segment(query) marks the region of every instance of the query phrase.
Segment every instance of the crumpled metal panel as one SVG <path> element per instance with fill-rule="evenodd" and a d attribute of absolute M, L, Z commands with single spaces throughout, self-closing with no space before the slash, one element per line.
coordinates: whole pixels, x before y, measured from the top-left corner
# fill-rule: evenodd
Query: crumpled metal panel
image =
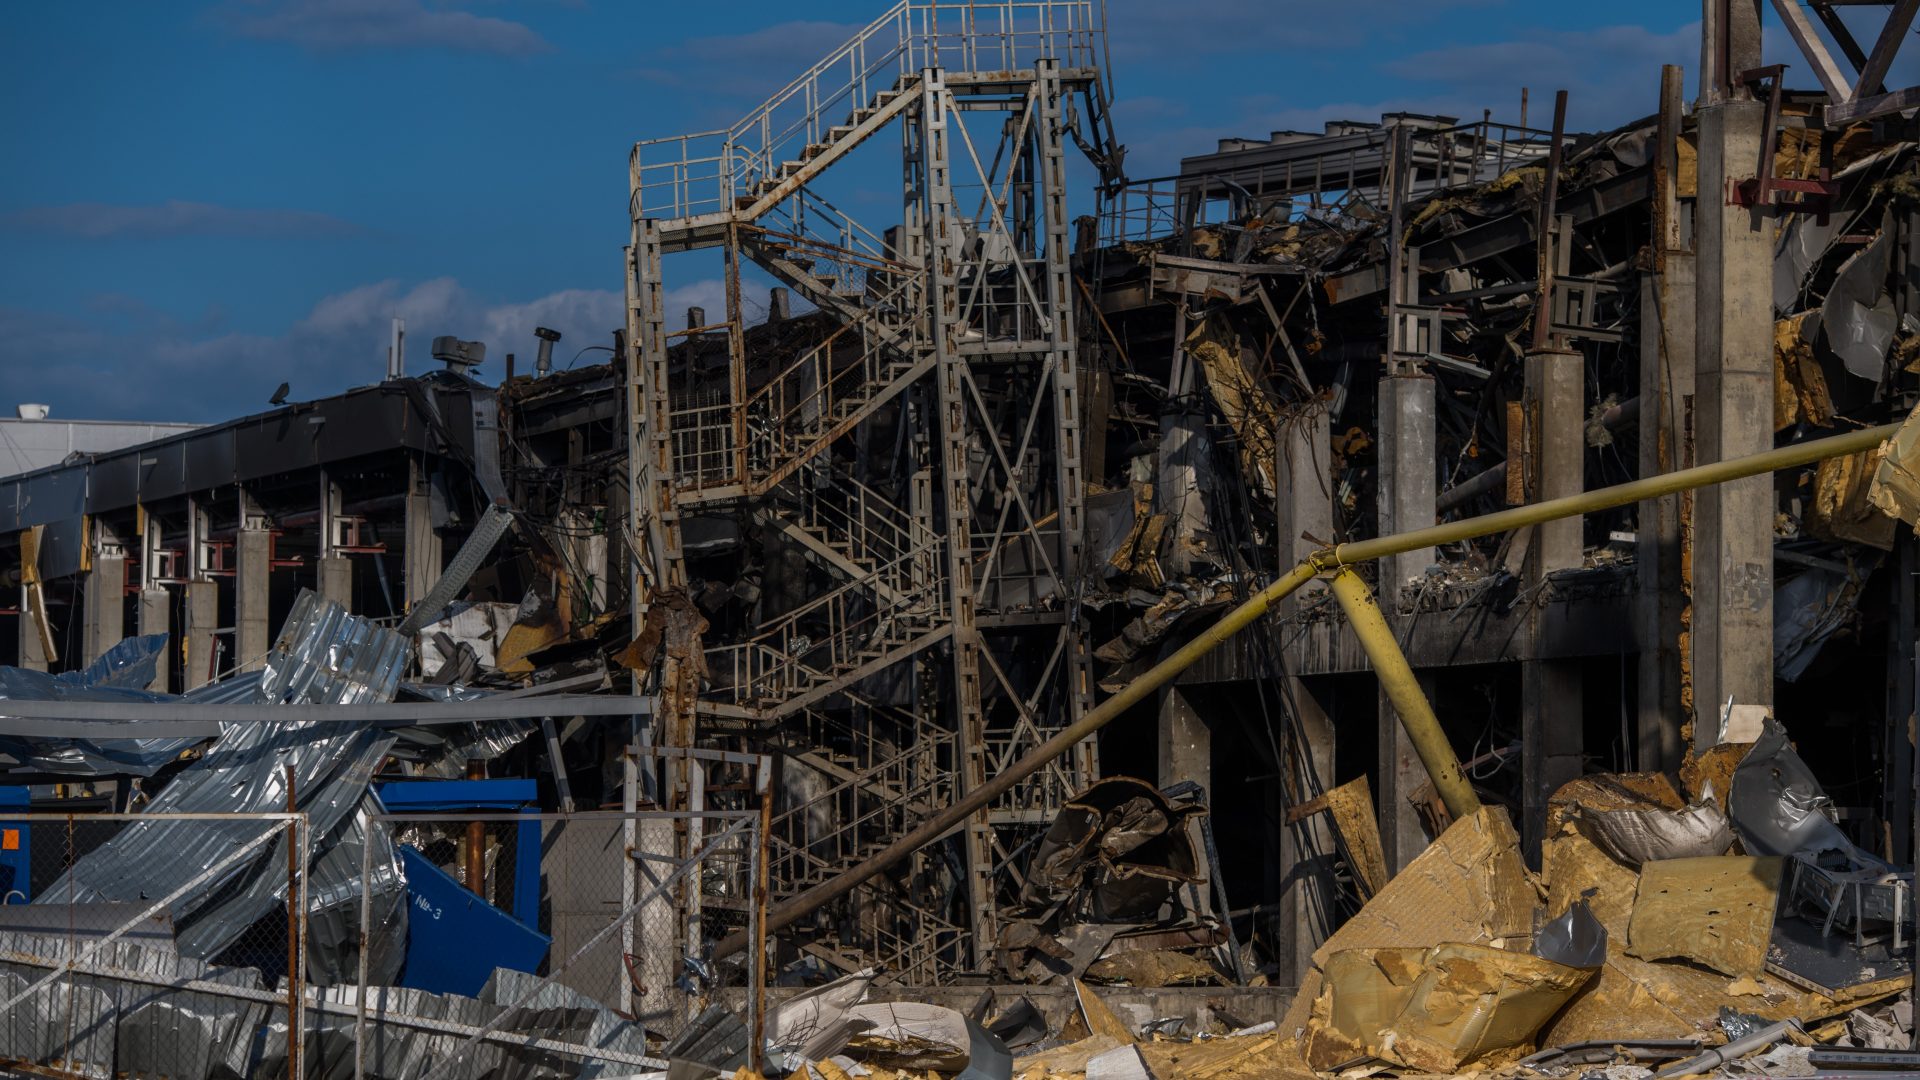
<path fill-rule="evenodd" d="M 359 704 L 392 701 L 410 652 L 407 639 L 366 619 L 351 615 L 344 607 L 303 588 L 264 666 L 259 688 L 266 702 L 276 703 Z"/>
<path fill-rule="evenodd" d="M 388 825 L 371 822 L 371 816 L 385 811 L 377 795 L 369 789 L 353 812 L 332 835 L 320 840 L 308 885 L 308 946 L 306 976 L 312 985 L 325 986 L 355 982 L 359 975 L 361 878 L 364 850 L 370 841 L 374 848 L 367 863 L 372 881 L 371 926 L 368 935 L 368 980 L 384 985 L 396 981 L 405 959 L 408 911 L 405 876 Z"/>
<path fill-rule="evenodd" d="M 1825 299 L 1821 315 L 1829 345 L 1840 358 L 1849 374 L 1877 383 L 1884 376 L 1886 352 L 1898 323 L 1895 305 L 1885 289 L 1894 247 L 1893 211 L 1886 210 L 1876 239 L 1841 263 Z"/>
<path fill-rule="evenodd" d="M 439 1022 L 482 1028 L 498 1016 L 503 1008 L 525 994 L 537 977 L 498 971 L 479 999 L 390 986 L 368 988 L 365 1076 L 379 1080 L 416 1080 L 451 1057 L 465 1040 L 465 1034 L 431 1030 Z M 531 1006 L 512 1015 L 500 1029 L 503 1034 L 529 1036 L 637 1055 L 646 1054 L 639 1026 L 624 1022 L 593 1000 L 556 987 L 543 990 Z M 638 1065 L 589 1060 L 556 1052 L 483 1040 L 459 1060 L 451 1075 L 488 1077 L 492 1080 L 541 1080 L 552 1077 L 626 1076 L 642 1071 Z M 355 987 L 335 986 L 320 994 L 324 1001 L 345 1007 L 339 1012 L 310 1009 L 307 1015 L 306 1064 L 309 1079 L 340 1080 L 353 1076 Z M 264 1060 L 284 1051 L 285 1033 L 279 1021 L 269 1021 Z"/>
<path fill-rule="evenodd" d="M 587 1030 L 575 1040 L 592 1047 L 633 1055 L 648 1055 L 644 1026 L 623 1019 L 593 999 L 555 981 L 542 987 L 527 1006 L 529 1010 L 548 1011 L 556 1009 L 583 1010 L 590 1015 Z M 506 1008 L 524 998 L 541 980 L 541 976 L 498 967 L 481 993 L 481 999 Z M 635 1065 L 598 1060 L 586 1062 L 576 1075 L 583 1080 L 592 1080 L 597 1077 L 630 1075 L 637 1069 Z"/>
<path fill-rule="evenodd" d="M 0 700 L 158 702 L 176 699 L 144 689 L 152 682 L 168 636 L 163 634 L 123 639 L 82 670 L 54 675 L 15 667 L 0 667 Z M 74 739 L 0 736 L 0 750 L 19 762 L 22 771 L 88 776 L 115 775 L 149 776 L 200 740 L 189 738 Z"/>
<path fill-rule="evenodd" d="M 399 759 L 418 763 L 426 767 L 421 775 L 455 779 L 464 777 L 466 762 L 492 760 L 506 753 L 525 739 L 533 730 L 535 722 L 510 719 L 498 719 L 455 724 L 425 725 L 390 729 L 397 739 L 392 755 Z M 473 701 L 493 696 L 492 692 L 467 687 L 432 684 L 402 683 L 400 689 L 400 700 L 411 698 L 435 701 Z"/>

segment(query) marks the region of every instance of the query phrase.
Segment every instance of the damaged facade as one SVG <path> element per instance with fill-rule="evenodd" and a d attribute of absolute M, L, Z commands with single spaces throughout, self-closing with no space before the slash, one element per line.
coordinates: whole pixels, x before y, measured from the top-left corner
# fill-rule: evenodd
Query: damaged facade
<path fill-rule="evenodd" d="M 1920 147 L 1908 99 L 1878 87 L 1905 23 L 1854 62 L 1859 79 L 1796 92 L 1759 64 L 1757 11 L 1715 9 L 1697 104 L 1687 109 L 1678 69 L 1646 73 L 1648 118 L 1605 133 L 1504 122 L 1403 114 L 1221 143 L 1163 179 L 1130 178 L 1111 116 L 1099 3 L 1061 0 L 994 6 L 906 0 L 732 128 L 635 146 L 624 325 L 607 364 L 519 373 L 485 385 L 473 342 L 435 341 L 446 367 L 0 480 L 0 554 L 20 601 L 0 626 L 0 748 L 39 812 L 151 813 L 20 891 L 34 905 L 169 903 L 166 939 L 113 946 L 151 979 L 246 985 L 205 1023 L 271 1027 L 269 998 L 311 996 L 303 1065 L 240 1038 L 190 1066 L 97 1049 L 84 1068 L 214 1073 L 299 1068 L 426 1076 L 471 1037 L 511 1069 L 630 1073 L 662 1064 L 846 1073 L 1309 1075 L 1363 1065 L 1446 1073 L 1486 1061 L 1562 1070 L 1616 1059 L 1664 1069 L 1727 1046 L 1886 1049 L 1912 1025 L 1915 662 L 1919 427 L 1881 441 L 1920 401 Z M 1340 554 L 1419 530 L 1860 431 L 1877 434 L 1854 452 L 1351 562 Z M 423 982 L 415 904 L 439 878 L 474 891 L 529 956 Z M 220 837 L 160 814 L 297 811 L 308 839 L 262 846 L 242 877 L 200 895 Z M 250 964 L 234 937 L 308 895 L 302 963 Z M 664 295 L 696 265 L 726 278 L 725 310 L 667 312 Z M 878 174 L 901 191 L 899 213 L 849 216 Z M 305 705 L 384 707 L 379 720 L 274 719 Z M 58 1049 L 0 1030 L 0 1058 L 48 1066 Z M 387 786 L 524 781 L 508 794 L 406 794 Z M 512 858 L 500 840 L 520 813 L 553 815 Z M 27 1001 L 34 972 L 5 969 L 0 994 Z M 1202 636 L 1251 600 L 1261 605 L 1229 638 Z M 401 797 L 453 822 L 390 821 Z M 366 1019 L 360 986 L 381 986 L 383 1018 Z M 573 859 L 615 869 L 563 886 Z M 1705 890 L 1739 902 L 1702 923 Z M 501 1045 L 554 1032 L 523 1057 Z"/>

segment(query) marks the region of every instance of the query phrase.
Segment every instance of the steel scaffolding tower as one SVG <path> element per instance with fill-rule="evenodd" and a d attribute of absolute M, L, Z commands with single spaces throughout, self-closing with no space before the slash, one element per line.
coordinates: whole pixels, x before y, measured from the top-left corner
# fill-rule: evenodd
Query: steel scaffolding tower
<path fill-rule="evenodd" d="M 641 549 L 635 603 L 691 580 L 681 530 L 694 517 L 733 517 L 810 567 L 792 603 L 760 603 L 750 632 L 705 644 L 710 677 L 697 694 L 660 694 L 653 733 L 666 746 L 729 739 L 784 748 L 820 782 L 783 802 L 774 837 L 775 896 L 793 895 L 896 838 L 952 792 L 964 793 L 1090 708 L 1092 686 L 1081 616 L 1084 492 L 1064 147 L 1083 119 L 1100 145 L 1107 95 L 1099 69 L 1105 41 L 1095 0 L 903 1 L 730 129 L 638 143 L 630 160 L 632 239 L 628 249 L 631 533 Z M 947 860 L 930 851 L 903 883 L 866 892 L 815 947 L 842 963 L 886 963 L 901 980 L 927 982 L 986 966 L 997 938 L 996 899 L 1018 888 L 1001 870 L 1097 767 L 1091 742 L 971 821 L 957 840 L 962 871 L 940 886 Z M 901 131 L 903 211 L 899 224 L 877 231 L 856 221 L 825 194 L 833 167 L 887 127 Z M 794 354 L 755 355 L 741 313 L 741 268 L 750 262 L 834 319 L 834 328 Z M 722 321 L 668 334 L 662 255 L 709 248 L 722 255 L 727 301 Z M 726 377 L 692 363 L 669 339 L 725 336 Z"/>

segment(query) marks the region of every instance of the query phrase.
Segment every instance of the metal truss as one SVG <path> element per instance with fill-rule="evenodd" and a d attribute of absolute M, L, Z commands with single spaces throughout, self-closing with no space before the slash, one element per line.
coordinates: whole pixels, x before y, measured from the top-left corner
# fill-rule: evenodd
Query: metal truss
<path fill-rule="evenodd" d="M 751 632 L 705 643 L 710 681 L 694 701 L 662 700 L 655 732 L 781 746 L 827 787 L 788 800 L 772 836 L 775 897 L 792 895 L 886 844 L 926 818 L 929 791 L 967 792 L 1089 709 L 1092 681 L 1080 614 L 1084 536 L 1079 396 L 1063 146 L 1082 112 L 1097 123 L 1106 99 L 1098 65 L 1105 43 L 1093 0 L 903 1 L 730 129 L 637 144 L 631 159 L 633 233 L 628 255 L 632 533 L 646 562 L 635 597 L 689 581 L 680 530 L 689 516 L 733 516 L 810 567 L 798 603 L 758 609 Z M 996 939 L 995 896 L 1018 889 L 1011 857 L 1097 769 L 1091 742 L 968 822 L 958 837 L 964 870 L 958 889 L 867 889 L 840 924 L 858 927 L 813 950 L 842 967 L 879 961 L 916 983 L 984 967 Z M 726 339 L 725 375 L 678 359 L 664 330 L 662 253 L 718 248 L 725 268 L 727 307 L 723 320 L 685 333 Z M 829 196 L 833 167 L 886 128 L 900 131 L 903 209 L 899 225 L 876 230 L 857 221 Z M 750 348 L 740 305 L 741 268 L 749 262 L 831 317 L 834 329 L 784 352 Z M 929 855 L 909 881 L 938 877 L 945 862 Z"/>
<path fill-rule="evenodd" d="M 1888 91 L 1882 83 L 1920 8 L 1920 0 L 1897 0 L 1887 6 L 1886 19 L 1870 50 L 1865 52 L 1834 8 L 1849 5 L 1843 0 L 1814 0 L 1803 9 L 1798 0 L 1772 0 L 1773 5 L 1830 99 L 1824 122 L 1831 128 L 1920 105 L 1920 86 Z M 1819 19 L 1855 72 L 1850 76 L 1836 61 L 1808 18 L 1808 9 Z"/>

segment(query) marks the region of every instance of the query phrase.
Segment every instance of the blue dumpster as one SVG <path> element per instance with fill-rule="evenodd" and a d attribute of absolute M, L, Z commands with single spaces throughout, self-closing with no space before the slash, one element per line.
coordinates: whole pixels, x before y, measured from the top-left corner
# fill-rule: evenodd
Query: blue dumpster
<path fill-rule="evenodd" d="M 497 966 L 535 974 L 548 952 L 552 939 L 526 926 L 478 897 L 411 847 L 399 847 L 406 877 L 409 905 L 407 958 L 399 985 L 434 992 L 477 996 Z"/>

